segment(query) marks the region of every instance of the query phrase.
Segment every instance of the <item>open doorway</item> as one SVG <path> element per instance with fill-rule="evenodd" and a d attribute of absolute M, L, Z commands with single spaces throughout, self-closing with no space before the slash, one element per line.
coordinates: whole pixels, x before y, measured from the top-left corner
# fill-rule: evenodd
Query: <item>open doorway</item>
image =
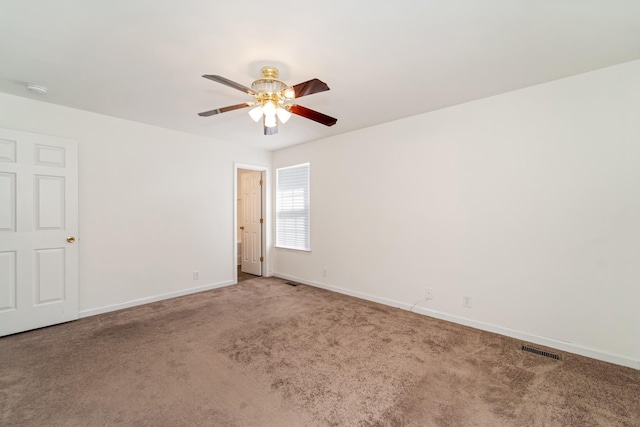
<path fill-rule="evenodd" d="M 238 282 L 265 275 L 265 235 L 266 223 L 265 219 L 266 179 L 266 169 L 258 167 L 237 164 L 235 168 L 236 194 L 236 227 L 234 232 L 236 243 L 236 278 Z"/>

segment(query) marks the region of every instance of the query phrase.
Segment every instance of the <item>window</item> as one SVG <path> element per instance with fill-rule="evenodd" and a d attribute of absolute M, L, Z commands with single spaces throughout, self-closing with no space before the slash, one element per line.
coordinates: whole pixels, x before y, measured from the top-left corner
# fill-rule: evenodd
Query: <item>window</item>
<path fill-rule="evenodd" d="M 309 163 L 276 169 L 276 247 L 310 251 L 310 245 L 309 194 Z"/>

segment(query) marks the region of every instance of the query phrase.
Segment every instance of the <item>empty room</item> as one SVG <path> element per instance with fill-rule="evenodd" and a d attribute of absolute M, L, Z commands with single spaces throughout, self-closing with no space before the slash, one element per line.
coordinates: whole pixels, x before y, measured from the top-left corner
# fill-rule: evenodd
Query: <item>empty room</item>
<path fill-rule="evenodd" d="M 265 2 L 158 1 L 3 0 L 0 4 L 0 426 L 640 426 L 640 2 L 628 0 L 526 0 Z"/>

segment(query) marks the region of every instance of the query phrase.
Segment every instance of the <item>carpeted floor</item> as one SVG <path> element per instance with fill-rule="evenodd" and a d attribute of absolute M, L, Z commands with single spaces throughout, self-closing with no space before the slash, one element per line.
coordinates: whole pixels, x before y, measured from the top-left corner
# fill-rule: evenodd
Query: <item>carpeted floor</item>
<path fill-rule="evenodd" d="M 640 371 L 564 353 L 562 362 L 521 351 L 519 341 L 303 285 L 294 288 L 275 278 L 255 278 L 230 287 L 97 316 L 0 339 L 0 426 L 489 426 L 640 426 Z"/>

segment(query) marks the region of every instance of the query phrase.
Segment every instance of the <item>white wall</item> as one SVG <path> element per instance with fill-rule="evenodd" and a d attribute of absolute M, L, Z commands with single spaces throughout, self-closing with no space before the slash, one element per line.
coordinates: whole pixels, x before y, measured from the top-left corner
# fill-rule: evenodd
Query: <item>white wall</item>
<path fill-rule="evenodd" d="M 80 311 L 84 315 L 189 292 L 198 289 L 234 283 L 236 261 L 234 257 L 234 161 L 269 166 L 270 153 L 201 137 L 0 93 L 0 127 L 71 138 L 79 142 L 79 252 Z M 200 271 L 200 280 L 193 281 L 192 271 Z"/>
<path fill-rule="evenodd" d="M 432 287 L 435 299 L 417 304 L 421 312 L 640 369 L 640 60 L 625 64 L 274 152 L 272 168 L 311 162 L 311 253 L 273 249 L 272 272 L 281 276 L 406 308 L 424 298 L 425 288 Z M 462 307 L 463 294 L 472 296 L 473 308 Z"/>

